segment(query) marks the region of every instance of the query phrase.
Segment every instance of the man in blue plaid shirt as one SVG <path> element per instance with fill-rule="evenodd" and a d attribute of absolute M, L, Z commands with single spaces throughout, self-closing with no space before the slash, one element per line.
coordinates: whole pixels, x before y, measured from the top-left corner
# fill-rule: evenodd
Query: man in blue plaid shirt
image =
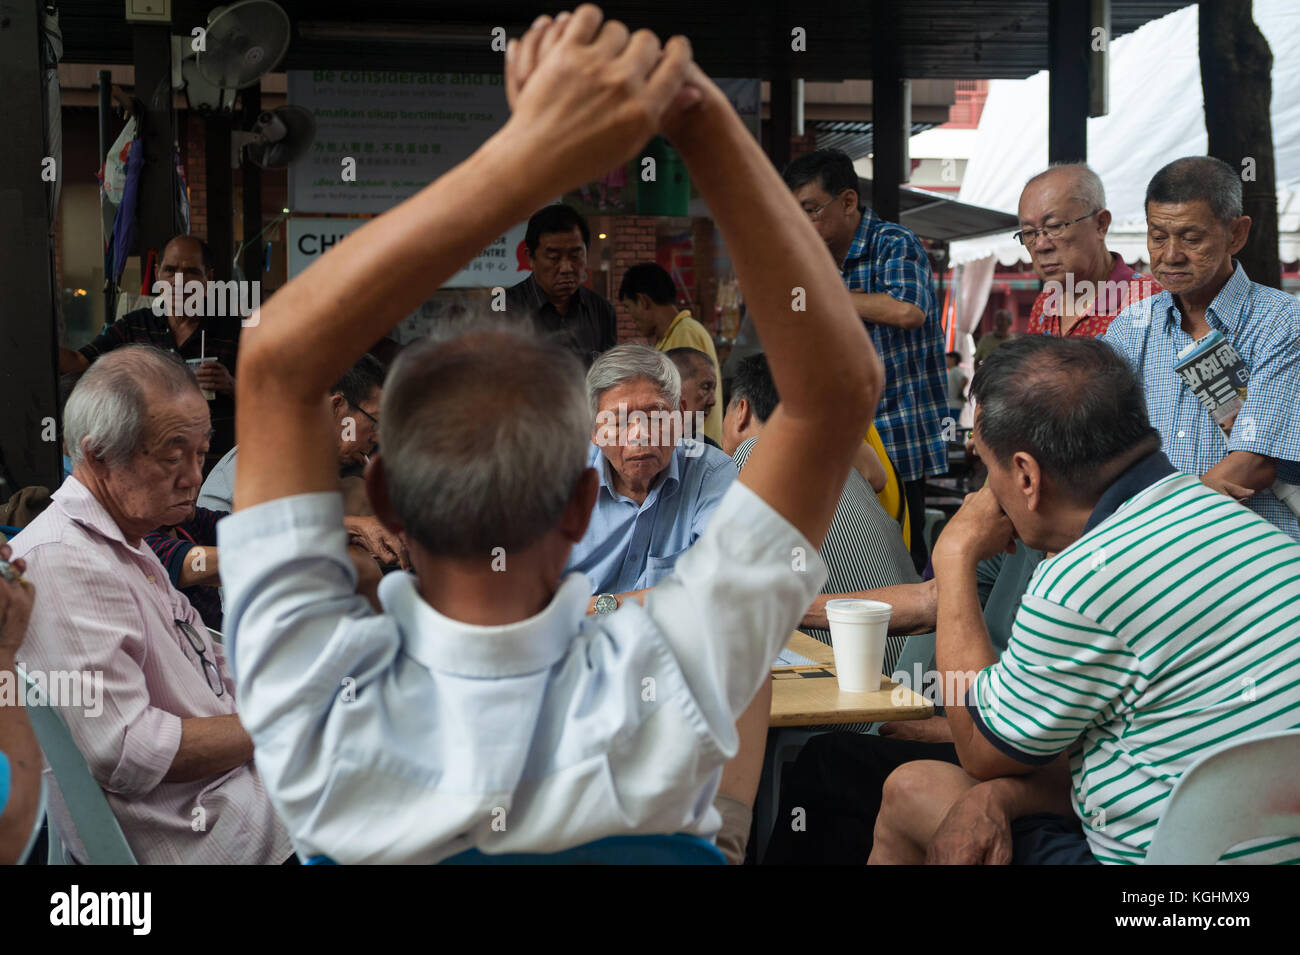
<path fill-rule="evenodd" d="M 1233 255 L 1245 245 L 1252 220 L 1242 214 L 1242 183 L 1231 166 L 1212 157 L 1185 157 L 1164 166 L 1150 181 L 1145 198 L 1151 272 L 1166 290 L 1127 308 L 1111 324 L 1104 339 L 1128 360 L 1143 382 L 1150 421 L 1161 435 L 1164 452 L 1174 466 L 1243 503 L 1295 539 L 1300 541 L 1298 518 L 1270 489 L 1276 480 L 1300 484 L 1300 303 L 1282 292 L 1251 282 Z M 1213 329 L 1220 331 L 1241 356 L 1250 372 L 1246 401 L 1226 437 L 1175 371 L 1178 353 Z"/>
<path fill-rule="evenodd" d="M 924 533 L 924 478 L 948 471 L 944 421 L 947 411 L 947 378 L 943 330 L 927 252 L 915 234 L 903 226 L 880 219 L 860 202 L 858 178 L 849 157 L 839 150 L 825 149 L 806 154 L 789 164 L 782 175 L 832 253 L 886 368 L 885 390 L 877 410 L 876 427 L 905 488 L 911 524 L 911 550 L 919 570 L 927 561 Z"/>

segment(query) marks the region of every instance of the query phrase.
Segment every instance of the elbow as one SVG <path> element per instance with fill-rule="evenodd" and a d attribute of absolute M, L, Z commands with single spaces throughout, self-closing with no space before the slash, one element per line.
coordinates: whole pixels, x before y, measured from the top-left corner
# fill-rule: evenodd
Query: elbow
<path fill-rule="evenodd" d="M 898 317 L 898 327 L 909 330 L 920 328 L 925 324 L 926 314 L 919 306 L 908 303 L 899 303 L 900 309 Z"/>
<path fill-rule="evenodd" d="M 995 766 L 993 761 L 984 759 L 977 755 L 967 760 L 963 758 L 962 767 L 971 777 L 983 782 L 1006 775 L 1001 766 Z"/>
<path fill-rule="evenodd" d="M 1262 490 L 1271 488 L 1277 480 L 1277 471 L 1276 460 L 1269 458 L 1264 458 L 1256 472 L 1256 480 L 1253 484 L 1255 490 Z"/>
<path fill-rule="evenodd" d="M 236 398 L 243 391 L 257 391 L 268 381 L 275 381 L 274 369 L 278 366 L 283 370 L 284 366 L 280 356 L 274 354 L 272 348 L 263 336 L 248 336 L 247 344 L 241 342 L 238 354 L 235 375 Z"/>

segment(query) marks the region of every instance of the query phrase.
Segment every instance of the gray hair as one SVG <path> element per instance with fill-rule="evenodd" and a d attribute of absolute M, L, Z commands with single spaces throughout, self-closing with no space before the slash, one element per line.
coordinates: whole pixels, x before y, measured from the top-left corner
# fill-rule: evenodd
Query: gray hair
<path fill-rule="evenodd" d="M 587 464 L 590 441 L 581 364 L 570 350 L 523 327 L 484 317 L 472 316 L 439 329 L 438 335 L 412 343 L 399 354 L 390 371 L 381 403 L 383 470 L 390 500 L 407 533 L 433 555 L 457 558 L 492 557 L 530 545 L 559 521 Z"/>
<path fill-rule="evenodd" d="M 1071 197 L 1087 208 L 1089 212 L 1106 208 L 1106 201 L 1104 187 L 1100 177 L 1085 163 L 1070 163 L 1062 162 L 1052 164 L 1049 168 L 1030 178 L 1025 184 L 1025 188 L 1050 175 L 1060 172 L 1064 172 L 1070 175 L 1072 185 Z"/>
<path fill-rule="evenodd" d="M 149 393 L 166 397 L 178 396 L 189 390 L 199 391 L 198 382 L 188 366 L 173 354 L 149 345 L 138 344 L 120 347 L 97 359 L 77 382 L 68 399 L 63 412 L 64 445 L 74 468 L 81 464 L 87 454 L 114 468 L 125 465 L 146 439 Z"/>
<path fill-rule="evenodd" d="M 610 349 L 599 356 L 593 363 L 586 376 L 586 387 L 590 410 L 591 424 L 595 422 L 600 409 L 600 397 L 606 390 L 636 380 L 647 380 L 654 384 L 673 412 L 679 408 L 682 388 L 681 375 L 673 361 L 664 353 L 644 344 L 623 344 Z"/>
<path fill-rule="evenodd" d="M 1173 204 L 1200 201 L 1207 202 L 1216 219 L 1227 225 L 1243 214 L 1243 187 L 1236 170 L 1225 162 L 1215 157 L 1197 156 L 1177 159 L 1162 167 L 1151 180 L 1146 191 L 1144 207 L 1152 203 Z"/>

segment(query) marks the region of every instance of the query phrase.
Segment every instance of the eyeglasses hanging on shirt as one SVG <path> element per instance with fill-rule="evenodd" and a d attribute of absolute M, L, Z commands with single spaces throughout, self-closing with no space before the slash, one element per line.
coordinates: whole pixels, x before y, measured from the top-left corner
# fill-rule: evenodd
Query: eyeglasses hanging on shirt
<path fill-rule="evenodd" d="M 178 619 L 173 620 L 188 643 L 191 649 L 198 658 L 200 667 L 210 687 L 218 698 L 222 697 L 225 693 L 225 688 L 218 668 L 207 656 L 205 652 L 205 644 L 202 638 L 194 628 L 188 623 Z"/>

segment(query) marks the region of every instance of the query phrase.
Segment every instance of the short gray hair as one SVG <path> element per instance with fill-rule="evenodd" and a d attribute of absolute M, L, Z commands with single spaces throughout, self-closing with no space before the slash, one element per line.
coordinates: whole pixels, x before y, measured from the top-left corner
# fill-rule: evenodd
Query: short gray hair
<path fill-rule="evenodd" d="M 188 366 L 173 354 L 149 345 L 138 344 L 120 347 L 98 358 L 82 376 L 70 394 L 63 413 L 64 445 L 74 468 L 81 464 L 87 453 L 112 468 L 123 466 L 142 445 L 146 437 L 149 395 L 178 396 L 190 390 L 199 392 L 198 382 Z"/>
<path fill-rule="evenodd" d="M 469 558 L 494 556 L 494 549 L 517 550 L 532 544 L 559 521 L 586 466 L 590 442 L 581 364 L 572 351 L 523 327 L 485 317 L 470 316 L 404 348 L 392 366 L 381 401 L 382 457 L 390 501 L 408 534 L 434 556 Z"/>
<path fill-rule="evenodd" d="M 599 356 L 593 363 L 586 376 L 586 385 L 592 425 L 600 411 L 600 397 L 606 390 L 636 380 L 647 380 L 654 384 L 669 406 L 671 412 L 679 409 L 682 387 L 681 376 L 674 362 L 664 353 L 644 344 L 623 344 L 610 349 Z"/>
<path fill-rule="evenodd" d="M 1107 208 L 1103 183 L 1097 173 L 1084 163 L 1070 163 L 1062 162 L 1052 164 L 1049 168 L 1030 178 L 1025 184 L 1026 188 L 1045 177 L 1060 172 L 1064 172 L 1070 175 L 1072 184 L 1071 197 L 1086 207 L 1089 212 Z"/>
<path fill-rule="evenodd" d="M 1146 191 L 1144 207 L 1152 203 L 1163 204 L 1175 204 L 1199 201 L 1206 201 L 1214 215 L 1222 224 L 1229 224 L 1243 214 L 1243 187 L 1237 171 L 1220 159 L 1207 156 L 1177 158 L 1163 167 L 1151 179 Z"/>

